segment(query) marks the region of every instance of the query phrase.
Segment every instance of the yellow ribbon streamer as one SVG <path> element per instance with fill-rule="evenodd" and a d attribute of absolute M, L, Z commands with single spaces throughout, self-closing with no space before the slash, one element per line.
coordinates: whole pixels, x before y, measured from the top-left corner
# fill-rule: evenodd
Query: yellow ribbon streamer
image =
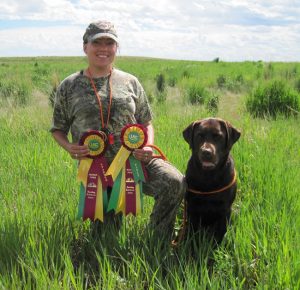
<path fill-rule="evenodd" d="M 77 180 L 82 182 L 86 188 L 87 185 L 87 178 L 88 172 L 90 168 L 93 161 L 93 159 L 87 158 L 81 160 L 78 168 L 77 179 Z"/>
<path fill-rule="evenodd" d="M 107 175 L 105 176 L 111 175 L 114 182 L 119 173 L 123 167 L 126 161 L 131 153 L 132 152 L 128 150 L 123 146 L 121 146 L 120 150 L 119 150 L 111 164 L 108 169 L 105 175 Z"/>
<path fill-rule="evenodd" d="M 102 184 L 100 178 L 98 177 L 97 195 L 96 200 L 96 204 L 94 220 L 96 220 L 98 219 L 103 222 L 104 219 L 103 214 L 103 203 L 102 188 Z"/>
<path fill-rule="evenodd" d="M 122 171 L 122 176 L 121 181 L 120 192 L 118 204 L 116 211 L 116 214 L 120 212 L 122 212 L 125 216 L 125 183 L 126 185 L 125 178 L 125 165 Z"/>

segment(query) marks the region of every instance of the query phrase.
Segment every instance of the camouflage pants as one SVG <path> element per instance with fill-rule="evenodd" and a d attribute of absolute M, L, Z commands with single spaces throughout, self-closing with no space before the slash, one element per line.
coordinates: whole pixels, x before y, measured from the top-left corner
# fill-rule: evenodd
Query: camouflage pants
<path fill-rule="evenodd" d="M 148 226 L 151 232 L 162 238 L 170 239 L 173 231 L 177 210 L 183 198 L 186 188 L 185 178 L 173 165 L 168 162 L 161 159 L 155 158 L 150 161 L 146 166 L 146 168 L 148 175 L 148 180 L 143 185 L 143 193 L 150 196 L 154 197 L 155 201 Z M 122 214 L 115 215 L 113 212 L 105 213 L 105 224 L 98 221 L 92 224 L 93 230 L 97 234 L 103 232 L 107 228 L 111 229 L 115 228 L 117 230 L 121 227 L 122 221 Z"/>
<path fill-rule="evenodd" d="M 186 189 L 186 185 L 184 177 L 173 165 L 166 161 L 155 158 L 150 161 L 146 166 L 148 174 L 148 180 L 143 185 L 143 192 L 147 195 L 154 197 L 155 203 L 150 218 L 149 227 L 154 231 L 161 236 L 170 237 L 173 231 L 177 210 L 183 198 Z"/>

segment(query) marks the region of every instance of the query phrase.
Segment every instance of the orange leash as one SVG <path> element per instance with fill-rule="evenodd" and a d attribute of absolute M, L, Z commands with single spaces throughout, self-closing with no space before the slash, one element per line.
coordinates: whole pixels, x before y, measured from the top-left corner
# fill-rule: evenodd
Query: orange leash
<path fill-rule="evenodd" d="M 183 240 L 184 237 L 186 232 L 187 222 L 187 204 L 186 200 L 184 200 L 183 219 L 183 221 L 177 237 L 172 241 L 172 245 L 173 247 L 177 247 L 179 243 Z M 190 188 L 186 189 L 189 191 L 199 195 L 206 195 L 218 193 L 222 192 L 233 186 L 236 183 L 237 179 L 237 174 L 235 169 L 234 174 L 232 181 L 226 186 L 220 189 L 214 191 L 206 192 L 194 190 Z"/>
<path fill-rule="evenodd" d="M 167 158 L 161 150 L 160 148 L 155 145 L 149 144 L 148 144 L 144 146 L 150 147 L 156 150 L 159 154 L 160 155 L 154 155 L 151 157 L 156 158 L 160 158 L 164 160 L 167 160 Z"/>
<path fill-rule="evenodd" d="M 237 179 L 237 174 L 235 169 L 234 171 L 234 175 L 232 181 L 226 186 L 222 188 L 212 191 L 207 192 L 195 190 L 195 189 L 188 188 L 187 190 L 195 194 L 202 195 L 208 195 L 222 192 L 228 189 L 234 185 L 236 183 Z"/>

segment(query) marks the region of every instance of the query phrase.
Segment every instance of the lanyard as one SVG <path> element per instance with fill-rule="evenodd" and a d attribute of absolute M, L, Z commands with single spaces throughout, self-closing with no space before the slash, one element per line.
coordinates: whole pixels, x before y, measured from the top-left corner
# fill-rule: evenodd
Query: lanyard
<path fill-rule="evenodd" d="M 104 123 L 104 119 L 102 105 L 101 99 L 98 93 L 94 82 L 91 75 L 89 68 L 87 70 L 89 79 L 94 91 L 98 101 L 100 114 L 100 118 L 102 125 L 102 129 L 107 128 L 109 121 L 111 108 L 112 102 L 112 91 L 111 76 L 112 70 L 110 70 L 109 79 L 109 102 L 107 118 L 106 124 Z"/>

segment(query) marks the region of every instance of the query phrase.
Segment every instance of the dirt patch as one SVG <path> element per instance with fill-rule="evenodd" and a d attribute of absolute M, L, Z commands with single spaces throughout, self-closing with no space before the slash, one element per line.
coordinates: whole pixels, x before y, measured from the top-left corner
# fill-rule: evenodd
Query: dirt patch
<path fill-rule="evenodd" d="M 38 90 L 34 90 L 32 94 L 32 101 L 36 106 L 41 107 L 49 107 L 49 102 L 48 95 L 44 93 L 43 92 Z"/>
<path fill-rule="evenodd" d="M 220 95 L 219 104 L 218 109 L 219 107 L 219 115 L 229 117 L 233 119 L 240 119 L 242 110 L 242 106 L 243 96 L 242 94 L 237 94 L 230 92 L 225 92 Z"/>

